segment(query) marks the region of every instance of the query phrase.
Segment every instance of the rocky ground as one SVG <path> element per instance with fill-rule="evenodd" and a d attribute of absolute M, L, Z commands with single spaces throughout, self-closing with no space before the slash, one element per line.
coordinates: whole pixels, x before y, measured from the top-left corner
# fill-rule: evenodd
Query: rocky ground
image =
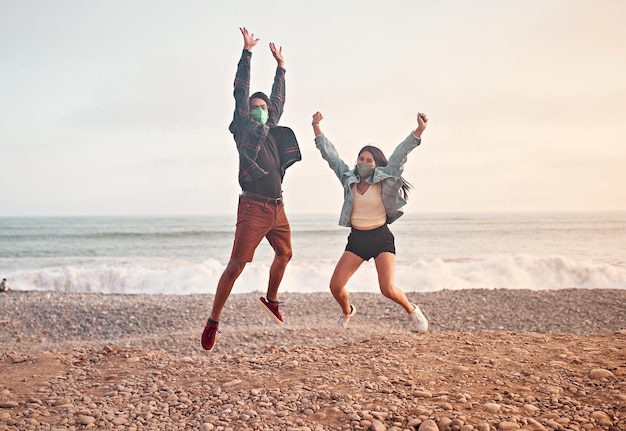
<path fill-rule="evenodd" d="M 199 342 L 212 295 L 113 295 L 12 291 L 0 295 L 0 430 L 60 430 L 105 429 L 128 430 L 395 430 L 421 431 L 592 430 L 626 430 L 626 290 L 583 290 L 537 291 L 499 289 L 408 293 L 409 299 L 419 304 L 430 321 L 430 333 L 414 335 L 403 310 L 377 294 L 354 294 L 350 297 L 359 310 L 346 332 L 336 337 L 331 329 L 339 310 L 329 293 L 280 295 L 286 325 L 278 326 L 258 307 L 258 294 L 233 294 L 223 314 L 217 344 L 211 353 L 201 349 Z"/>

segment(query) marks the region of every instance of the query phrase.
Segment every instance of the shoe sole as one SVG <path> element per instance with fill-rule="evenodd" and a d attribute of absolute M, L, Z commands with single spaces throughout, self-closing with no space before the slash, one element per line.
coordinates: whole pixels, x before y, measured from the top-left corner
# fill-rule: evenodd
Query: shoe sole
<path fill-rule="evenodd" d="M 274 314 L 260 299 L 259 302 L 259 303 L 263 310 L 275 320 L 279 325 L 283 325 L 285 323 L 279 319 Z"/>
<path fill-rule="evenodd" d="M 424 329 L 418 329 L 414 328 L 413 327 L 412 332 L 419 334 L 423 334 L 428 332 L 428 328 Z"/>

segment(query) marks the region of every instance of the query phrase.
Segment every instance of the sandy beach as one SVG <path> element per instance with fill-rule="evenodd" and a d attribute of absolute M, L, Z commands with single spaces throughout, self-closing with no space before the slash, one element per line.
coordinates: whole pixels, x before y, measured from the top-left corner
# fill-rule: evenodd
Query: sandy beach
<path fill-rule="evenodd" d="M 122 295 L 21 291 L 0 294 L 0 430 L 118 429 L 123 430 L 418 430 L 422 431 L 591 430 L 626 430 L 626 290 L 582 290 L 537 291 L 497 289 L 408 293 L 409 299 L 419 304 L 431 323 L 429 334 L 413 334 L 404 311 L 378 294 L 354 293 L 351 298 L 359 311 L 344 334 L 337 336 L 331 330 L 339 310 L 329 293 L 280 294 L 285 325 L 276 325 L 258 306 L 259 293 L 232 295 L 224 310 L 215 350 L 206 353 L 198 343 L 213 295 Z"/>

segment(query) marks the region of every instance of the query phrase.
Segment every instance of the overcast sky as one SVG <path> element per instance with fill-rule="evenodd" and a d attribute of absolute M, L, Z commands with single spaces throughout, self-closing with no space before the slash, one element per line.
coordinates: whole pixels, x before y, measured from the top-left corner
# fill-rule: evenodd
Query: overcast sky
<path fill-rule="evenodd" d="M 319 109 L 324 115 L 323 129 L 348 163 L 354 162 L 361 146 L 374 143 L 388 155 L 415 127 L 417 111 L 427 112 L 430 120 L 421 145 L 409 157 L 404 176 L 415 186 L 406 212 L 626 210 L 626 1 L 518 0 L 366 1 L 319 0 L 315 2 L 275 1 L 164 1 L 0 0 L 0 216 L 39 215 L 235 214 L 238 193 L 236 148 L 227 129 L 234 109 L 233 80 L 243 43 L 239 27 L 244 26 L 261 39 L 252 54 L 252 91 L 270 91 L 276 64 L 268 47 L 270 41 L 282 46 L 286 61 L 287 101 L 281 123 L 294 129 L 304 158 L 288 170 L 283 187 L 288 213 L 339 213 L 342 197 L 341 186 L 314 146 L 310 115 Z"/>

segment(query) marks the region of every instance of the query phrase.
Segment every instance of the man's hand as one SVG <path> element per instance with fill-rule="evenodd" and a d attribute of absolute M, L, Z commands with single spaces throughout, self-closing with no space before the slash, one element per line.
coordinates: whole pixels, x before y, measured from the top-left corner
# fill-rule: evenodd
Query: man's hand
<path fill-rule="evenodd" d="M 278 67 L 284 68 L 284 58 L 282 54 L 282 46 L 281 46 L 277 49 L 274 43 L 270 43 L 269 46 L 272 53 L 277 62 Z"/>
<path fill-rule="evenodd" d="M 251 52 L 253 47 L 257 44 L 260 39 L 259 38 L 255 38 L 253 33 L 249 33 L 247 29 L 245 27 L 241 28 L 240 29 L 243 36 L 244 42 L 244 49 L 245 49 Z"/>
<path fill-rule="evenodd" d="M 417 117 L 418 126 L 413 133 L 416 137 L 421 138 L 421 135 L 426 128 L 427 126 L 428 119 L 425 113 L 419 113 L 418 112 Z"/>

